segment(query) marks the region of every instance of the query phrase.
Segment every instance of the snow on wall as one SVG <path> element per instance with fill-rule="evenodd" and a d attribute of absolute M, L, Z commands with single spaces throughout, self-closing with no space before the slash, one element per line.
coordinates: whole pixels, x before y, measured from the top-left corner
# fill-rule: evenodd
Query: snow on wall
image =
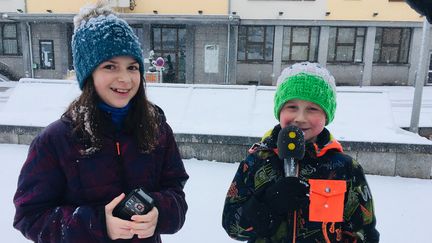
<path fill-rule="evenodd" d="M 259 86 L 224 85 L 162 84 L 147 84 L 147 91 L 149 99 L 161 107 L 165 111 L 168 121 L 175 133 L 205 134 L 247 136 L 259 137 L 274 126 L 277 122 L 273 115 L 273 98 L 275 87 Z M 328 127 L 337 139 L 348 141 L 365 141 L 422 144 L 432 144 L 431 141 L 399 128 L 395 123 L 388 91 L 364 90 L 343 87 L 343 89 L 338 89 L 338 104 L 335 119 Z M 76 81 L 69 80 L 27 79 L 21 79 L 12 92 L 7 102 L 0 111 L 0 125 L 45 126 L 59 118 L 72 100 L 80 94 Z"/>

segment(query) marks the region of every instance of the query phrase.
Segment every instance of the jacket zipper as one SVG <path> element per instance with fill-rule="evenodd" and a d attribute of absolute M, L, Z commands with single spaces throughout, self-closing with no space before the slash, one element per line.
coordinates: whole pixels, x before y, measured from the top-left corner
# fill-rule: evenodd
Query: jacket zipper
<path fill-rule="evenodd" d="M 122 155 L 121 146 L 120 142 L 116 139 L 115 142 L 115 156 L 119 166 L 119 174 L 123 191 L 125 191 L 127 187 L 126 188 L 125 174 L 124 163 Z"/>
<path fill-rule="evenodd" d="M 117 140 L 116 145 L 117 156 L 120 157 L 121 155 L 120 142 L 118 142 Z"/>

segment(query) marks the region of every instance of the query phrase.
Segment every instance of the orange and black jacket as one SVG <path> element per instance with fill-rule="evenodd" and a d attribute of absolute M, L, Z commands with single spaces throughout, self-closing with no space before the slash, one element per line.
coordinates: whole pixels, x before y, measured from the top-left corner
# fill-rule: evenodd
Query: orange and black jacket
<path fill-rule="evenodd" d="M 316 142 L 306 144 L 306 150 L 305 157 L 298 162 L 299 168 L 299 178 L 307 183 L 310 179 L 341 180 L 346 181 L 346 191 L 344 197 L 343 222 L 309 222 L 309 204 L 303 206 L 298 210 L 283 217 L 274 215 L 273 219 L 268 225 L 268 229 L 265 236 L 256 233 L 246 216 L 242 215 L 244 205 L 255 195 L 274 183 L 283 176 L 283 161 L 278 158 L 276 147 L 277 136 L 281 127 L 277 125 L 263 138 L 261 143 L 254 149 L 249 151 L 247 158 L 241 162 L 226 196 L 223 214 L 222 224 L 229 236 L 236 240 L 260 243 L 282 243 L 293 242 L 293 237 L 297 243 L 321 242 L 325 243 L 332 242 L 379 242 L 379 233 L 375 227 L 376 222 L 371 191 L 367 183 L 362 167 L 351 157 L 343 153 L 342 146 L 331 135 L 326 128 L 318 136 Z"/>

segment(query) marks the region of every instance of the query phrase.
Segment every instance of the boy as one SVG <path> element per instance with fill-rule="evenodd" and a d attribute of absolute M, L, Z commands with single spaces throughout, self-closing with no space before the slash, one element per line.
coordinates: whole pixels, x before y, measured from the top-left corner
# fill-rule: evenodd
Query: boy
<path fill-rule="evenodd" d="M 249 156 L 241 163 L 228 191 L 223 212 L 223 227 L 233 239 L 251 242 L 271 242 L 275 243 L 298 242 L 379 242 L 379 234 L 375 227 L 376 222 L 370 190 L 361 166 L 351 157 L 343 153 L 342 147 L 324 127 L 333 121 L 336 108 L 336 93 L 334 77 L 325 69 L 314 63 L 305 62 L 296 64 L 284 70 L 278 79 L 278 86 L 274 99 L 274 114 L 279 123 L 265 135 L 260 143 L 249 150 Z M 305 155 L 298 163 L 298 177 L 284 177 L 283 162 L 278 156 L 277 141 L 280 130 L 288 126 L 296 126 L 303 132 L 305 143 Z M 339 198 L 340 217 L 331 212 L 326 218 L 320 207 L 334 207 L 332 199 Z M 316 199 L 320 186 L 326 184 L 325 191 L 332 197 Z M 327 219 L 337 216 L 340 220 Z M 333 182 L 339 185 L 334 187 Z M 336 191 L 343 192 L 337 195 Z"/>

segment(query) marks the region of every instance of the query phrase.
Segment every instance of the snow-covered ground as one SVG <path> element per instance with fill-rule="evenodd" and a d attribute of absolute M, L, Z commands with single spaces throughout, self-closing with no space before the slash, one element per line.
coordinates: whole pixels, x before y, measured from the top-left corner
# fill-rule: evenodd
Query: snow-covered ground
<path fill-rule="evenodd" d="M 149 99 L 164 109 L 167 118 L 175 133 L 228 135 L 260 137 L 277 123 L 273 115 L 273 99 L 275 87 L 261 86 L 219 85 L 162 84 L 148 84 L 147 89 Z M 424 144 L 432 144 L 432 142 L 415 134 L 405 131 L 399 127 L 409 127 L 414 87 L 338 87 L 337 107 L 335 119 L 328 127 L 336 138 L 343 141 L 365 141 L 395 143 Z M 22 79 L 10 94 L 8 101 L 0 110 L 0 124 L 11 125 L 38 126 L 45 126 L 58 118 L 65 110 L 71 101 L 80 93 L 76 81 L 70 80 L 54 80 Z M 422 109 L 420 119 L 420 127 L 432 127 L 432 86 L 424 88 Z"/>
<path fill-rule="evenodd" d="M 153 84 L 147 86 L 149 98 L 164 109 L 169 122 L 176 133 L 218 134 L 225 135 L 260 136 L 277 122 L 272 114 L 274 87 L 198 85 L 179 85 Z M 329 127 L 337 139 L 353 141 L 398 142 L 425 144 L 432 144 L 432 142 L 398 128 L 409 126 L 414 89 L 410 87 L 338 87 L 338 107 L 336 118 Z M 381 239 L 383 243 L 430 242 L 430 220 L 432 216 L 432 180 L 411 179 L 397 177 L 367 176 L 375 199 L 375 205 Z M 225 194 L 239 164 L 219 163 L 192 159 L 184 161 L 190 177 L 185 189 L 189 206 L 186 223 L 180 232 L 171 236 L 163 236 L 164 243 L 186 242 L 197 243 L 216 243 L 235 242 L 228 237 L 221 226 L 221 215 Z M 0 124 L 36 126 L 45 126 L 59 117 L 72 99 L 80 94 L 75 81 L 59 80 L 24 80 L 13 88 L 0 95 Z M 2 209 L 0 220 L 0 229 L 1 241 L 10 243 L 27 242 L 20 233 L 12 228 L 12 221 L 14 213 L 12 198 L 16 188 L 18 174 L 26 155 L 28 146 L 0 144 L 0 162 L 2 166 L 0 173 L 0 205 Z M 432 87 L 425 87 L 419 126 L 432 127 Z"/>
<path fill-rule="evenodd" d="M 375 202 L 375 209 L 377 217 L 377 227 L 381 234 L 381 243 L 406 243 L 410 242 L 421 243 L 427 243 L 431 242 L 430 232 L 432 215 L 432 180 L 428 180 L 394 177 L 374 176 L 368 175 L 367 179 L 371 187 Z M 228 237 L 221 225 L 221 216 L 225 194 L 237 168 L 238 164 L 220 163 L 192 159 L 185 161 L 186 170 L 191 176 L 185 188 L 187 201 L 189 206 L 185 224 L 181 231 L 173 235 L 163 235 L 163 243 L 176 243 L 180 242 L 195 243 L 223 243 L 236 242 Z M 0 144 L 0 161 L 2 165 L 0 172 L 0 205 L 2 209 L 0 220 L 0 230 L 1 242 L 14 243 L 29 242 L 16 230 L 12 226 L 14 211 L 12 200 L 16 187 L 19 171 L 27 154 L 28 146 L 18 145 Z"/>

